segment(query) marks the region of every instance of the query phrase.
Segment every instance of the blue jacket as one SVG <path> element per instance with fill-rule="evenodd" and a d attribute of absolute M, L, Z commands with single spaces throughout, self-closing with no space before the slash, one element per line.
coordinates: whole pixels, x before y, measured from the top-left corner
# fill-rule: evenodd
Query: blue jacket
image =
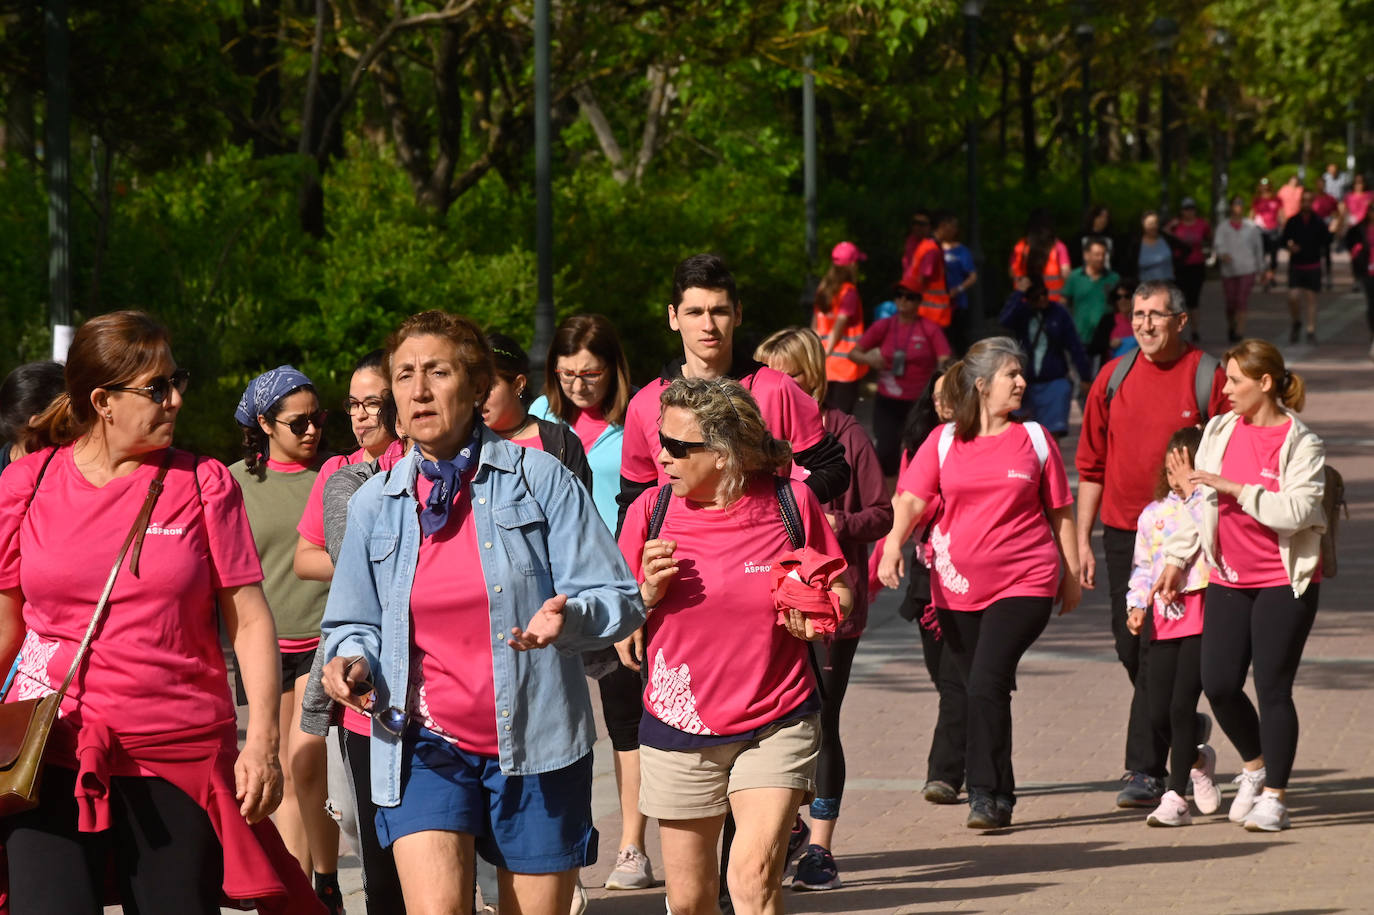
<path fill-rule="evenodd" d="M 580 653 L 624 639 L 643 624 L 645 616 L 636 581 L 581 483 L 551 455 L 510 444 L 484 428 L 478 467 L 470 485 L 481 554 L 481 571 L 488 589 L 498 744 L 501 770 L 508 775 L 536 774 L 564 768 L 589 753 L 594 741 L 593 714 Z M 405 707 L 410 657 L 410 596 L 421 538 L 416 499 L 417 453 L 413 451 L 390 471 L 370 478 L 350 500 L 347 525 L 323 622 L 327 657 L 363 655 L 372 669 L 378 707 Z M 375 804 L 394 807 L 400 800 L 402 742 L 374 723 L 371 744 L 371 793 Z M 525 627 L 545 600 L 559 593 L 568 595 L 562 631 L 554 646 L 518 653 L 505 643 L 512 626 Z"/>
<path fill-rule="evenodd" d="M 1077 369 L 1079 378 L 1086 382 L 1093 377 L 1091 366 L 1077 333 L 1072 316 L 1062 305 L 1051 302 L 1045 310 L 1043 330 L 1032 331 L 1032 317 L 1036 312 L 1021 292 L 1014 292 L 1008 300 L 999 317 L 999 323 L 1006 327 L 1026 352 L 1025 376 L 1028 383 L 1052 381 L 1069 376 L 1069 359 Z M 1034 365 L 1035 341 L 1031 338 L 1043 333 L 1047 348 L 1038 368 Z"/>
<path fill-rule="evenodd" d="M 619 510 L 616 500 L 620 490 L 621 455 L 624 436 L 624 425 L 611 425 L 606 427 L 585 454 L 592 473 L 592 495 L 597 511 L 610 531 L 616 531 Z M 550 422 L 567 424 L 551 411 L 547 398 L 542 394 L 530 405 L 530 415 Z"/>

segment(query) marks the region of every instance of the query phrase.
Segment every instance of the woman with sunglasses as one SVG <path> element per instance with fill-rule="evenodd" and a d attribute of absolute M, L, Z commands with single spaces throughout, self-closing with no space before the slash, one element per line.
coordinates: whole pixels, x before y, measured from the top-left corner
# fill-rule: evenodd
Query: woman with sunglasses
<path fill-rule="evenodd" d="M 277 758 L 279 670 L 272 618 L 260 586 L 262 574 L 238 486 L 221 463 L 170 447 L 190 375 L 175 365 L 166 330 L 141 312 L 119 311 L 88 320 L 74 334 L 65 369 L 66 388 L 33 424 L 41 449 L 13 463 L 0 478 L 0 663 L 7 667 L 23 642 L 23 659 L 7 702 L 51 695 L 67 674 L 121 545 L 159 472 L 166 471 L 150 517 L 114 581 L 110 607 L 64 700 L 50 736 L 38 807 L 0 820 L 0 840 L 6 848 L 9 910 L 34 915 L 100 912 L 108 900 L 145 913 L 218 914 L 222 898 L 276 912 L 318 913 L 323 910 L 267 817 L 281 800 L 282 777 Z M 242 751 L 217 627 L 220 621 L 234 649 L 249 708 Z"/>
<path fill-rule="evenodd" d="M 669 494 L 656 536 L 649 536 L 662 490 L 648 489 L 628 508 L 619 543 L 624 556 L 636 568 L 649 618 L 644 630 L 618 645 L 624 663 L 637 669 L 641 657 L 649 664 L 640 729 L 641 813 L 659 819 L 669 908 L 674 912 L 717 912 L 720 879 L 716 848 L 728 812 L 737 825 L 727 868 L 730 899 L 740 912 L 778 912 L 785 854 L 799 805 L 814 797 L 820 708 L 805 642 L 821 637 L 816 625 L 798 609 L 779 612 L 769 574 L 778 558 L 793 550 L 776 480 L 791 462 L 791 446 L 769 434 L 755 401 L 736 381 L 678 377 L 662 391 L 659 462 L 668 479 Z M 810 487 L 788 483 L 805 545 L 825 557 L 841 557 L 841 547 Z M 853 594 L 842 575 L 810 595 L 843 618 L 852 606 Z"/>
<path fill-rule="evenodd" d="M 578 869 L 595 861 L 597 846 L 591 811 L 593 716 L 580 653 L 623 639 L 644 621 L 634 580 L 582 485 L 550 455 L 501 439 L 480 418 L 494 377 L 491 350 L 475 324 L 463 317 L 432 311 L 410 317 L 388 338 L 386 364 L 400 423 L 417 447 L 393 467 L 369 479 L 353 497 L 324 623 L 327 659 L 322 683 L 332 698 L 372 716 L 371 789 L 379 841 L 392 849 L 408 912 L 470 912 L 475 853 L 498 867 L 501 902 L 529 915 L 567 915 Z"/>
<path fill-rule="evenodd" d="M 1096 370 L 1100 371 L 1101 366 L 1136 347 L 1131 315 L 1133 307 L 1133 287 L 1128 280 L 1116 284 L 1109 293 L 1108 311 L 1102 315 L 1086 347 L 1089 358 L 1096 360 Z"/>
<path fill-rule="evenodd" d="M 320 637 L 320 625 L 329 588 L 324 582 L 303 580 L 294 573 L 299 524 L 323 462 L 318 453 L 325 417 L 311 380 L 292 366 L 284 364 L 251 380 L 233 414 L 243 433 L 244 459 L 228 468 L 240 486 L 264 576 L 263 588 L 275 621 L 281 660 L 281 690 L 279 716 L 285 779 L 283 801 L 276 820 L 287 845 L 307 873 L 313 873 L 318 896 L 336 913 L 343 908 L 337 881 L 339 827 L 327 813 L 327 753 L 324 739 L 300 730 L 301 703 Z"/>

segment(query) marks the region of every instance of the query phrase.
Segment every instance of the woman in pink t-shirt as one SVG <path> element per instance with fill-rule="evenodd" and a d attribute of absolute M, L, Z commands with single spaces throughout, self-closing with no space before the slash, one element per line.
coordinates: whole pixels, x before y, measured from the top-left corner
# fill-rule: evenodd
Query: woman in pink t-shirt
<path fill-rule="evenodd" d="M 779 611 L 787 578 L 774 598 L 773 567 L 794 549 L 782 508 L 783 492 L 790 492 L 799 516 L 805 560 L 841 557 L 841 548 L 810 488 L 776 481 L 791 461 L 790 446 L 769 434 L 753 399 L 737 381 L 678 378 L 663 392 L 659 461 L 669 480 L 666 500 L 659 490 L 645 490 L 627 510 L 619 548 L 637 573 L 648 616 L 644 629 L 619 645 L 623 662 L 632 667 L 648 664 L 641 728 L 641 812 L 660 820 L 669 909 L 677 912 L 713 910 L 720 892 L 716 847 L 727 812 L 733 813 L 737 829 L 728 865 L 729 894 L 743 911 L 778 911 L 784 855 L 798 805 L 815 792 L 819 706 L 805 642 L 821 637 L 818 620 L 825 615 L 832 625 L 851 607 L 853 593 L 843 579 L 822 572 L 815 590 L 796 584 L 818 609 Z M 829 573 L 839 576 L 843 561 Z"/>
<path fill-rule="evenodd" d="M 65 697 L 48 745 L 38 808 L 0 820 L 0 838 L 8 855 L 7 886 L 11 911 L 43 915 L 101 911 L 108 885 L 132 909 L 217 914 L 222 897 L 259 903 L 264 911 L 321 912 L 308 883 L 267 817 L 282 800 L 282 775 L 277 756 L 278 661 L 273 622 L 260 585 L 262 575 L 238 486 L 218 461 L 169 448 L 189 377 L 173 360 L 167 332 L 144 313 L 121 310 L 95 318 L 76 330 L 65 367 L 66 389 L 39 418 L 36 431 L 44 447 L 7 468 L 0 484 L 0 664 L 8 666 L 23 643 L 23 657 L 7 702 L 52 694 L 68 672 L 119 548 L 161 467 L 167 472 L 134 556 L 119 570 L 105 617 Z M 249 705 L 242 752 L 218 634 L 220 620 L 232 642 Z"/>
<path fill-rule="evenodd" d="M 896 588 L 904 572 L 902 548 L 930 503 L 939 496 L 945 505 L 929 536 L 934 553 L 933 600 L 947 646 L 966 678 L 968 711 L 966 770 L 970 810 L 968 828 L 993 829 L 1009 826 L 1016 797 L 1011 757 L 1011 692 L 1019 659 L 1047 625 L 1053 604 L 1062 601 L 1061 613 L 1070 612 L 1079 602 L 1077 538 L 1070 491 L 1057 444 L 1039 425 L 1018 423 L 1010 414 L 1020 408 L 1026 385 L 1022 372 L 1024 356 L 1012 338 L 994 337 L 979 342 L 946 373 L 945 393 L 954 405 L 955 420 L 927 438 L 897 483 L 894 526 L 884 543 L 879 575 L 885 586 Z"/>
<path fill-rule="evenodd" d="M 1272 277 L 1277 269 L 1277 254 L 1279 246 L 1279 238 L 1282 230 L 1281 205 L 1268 178 L 1261 178 L 1251 205 L 1251 218 L 1261 231 L 1264 244 L 1264 249 L 1269 259 L 1269 274 L 1264 281 L 1266 291 L 1274 285 Z"/>
<path fill-rule="evenodd" d="M 1290 826 L 1285 797 L 1297 747 L 1298 719 L 1292 696 L 1292 685 L 1317 609 L 1321 574 L 1325 453 L 1323 442 L 1295 416 L 1306 400 L 1303 378 L 1287 370 L 1276 346 L 1250 338 L 1226 353 L 1226 386 L 1233 412 L 1215 417 L 1207 424 L 1189 480 L 1203 488 L 1205 499 L 1197 524 L 1183 522 L 1165 546 L 1169 561 L 1151 592 L 1172 603 L 1182 588 L 1182 568 L 1202 551 L 1213 568 L 1206 595 L 1202 650 L 1202 683 L 1218 722 L 1245 762 L 1228 818 L 1252 831 L 1277 831 Z M 1252 659 L 1258 712 L 1243 690 Z"/>
<path fill-rule="evenodd" d="M 1206 274 L 1207 249 L 1212 243 L 1213 230 L 1209 222 L 1199 216 L 1196 200 L 1185 196 L 1180 205 L 1180 216 L 1167 225 L 1164 232 L 1177 238 L 1183 248 L 1182 256 L 1176 260 L 1176 281 L 1183 292 L 1190 317 L 1189 324 L 1192 329 L 1193 342 L 1199 341 L 1197 312 L 1200 305 L 1201 290 Z"/>

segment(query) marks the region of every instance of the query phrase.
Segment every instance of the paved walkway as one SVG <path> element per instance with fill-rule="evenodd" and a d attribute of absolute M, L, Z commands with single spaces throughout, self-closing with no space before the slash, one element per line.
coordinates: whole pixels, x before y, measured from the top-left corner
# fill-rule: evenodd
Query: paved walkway
<path fill-rule="evenodd" d="M 786 895 L 790 913 L 1088 912 L 1168 911 L 1325 913 L 1374 911 L 1374 715 L 1369 700 L 1374 679 L 1374 619 L 1368 596 L 1374 569 L 1374 375 L 1360 295 L 1325 293 L 1317 346 L 1284 346 L 1290 366 L 1308 378 L 1310 395 L 1304 417 L 1327 442 L 1329 461 L 1345 475 L 1351 517 L 1341 530 L 1341 576 L 1323 585 L 1321 606 L 1295 690 L 1303 731 L 1289 798 L 1295 828 L 1277 835 L 1249 834 L 1217 814 L 1182 829 L 1149 829 L 1142 811 L 1120 811 L 1112 804 L 1122 763 L 1128 684 L 1111 647 L 1104 586 L 1087 594 L 1076 614 L 1055 618 L 1021 665 L 1015 703 L 1017 776 L 1022 787 L 1014 827 L 997 835 L 964 829 L 967 807 L 933 807 L 920 799 L 936 695 L 925 674 L 916 630 L 897 616 L 891 591 L 877 602 L 858 655 L 843 722 L 849 776 L 835 847 L 845 886 L 832 892 Z M 599 888 L 614 862 L 619 829 L 609 745 L 598 743 L 595 805 L 601 838 L 599 863 L 583 872 L 585 886 Z M 591 888 L 591 915 L 656 915 L 664 910 L 662 888 L 619 894 Z M 1277 341 L 1287 340 L 1288 321 L 1281 292 L 1256 295 L 1250 332 Z M 1219 286 L 1207 287 L 1202 325 L 1206 348 L 1220 355 L 1224 333 Z M 1214 738 L 1227 799 L 1240 759 L 1219 731 Z M 351 913 L 363 912 L 361 894 L 353 892 L 347 902 Z M 651 825 L 648 852 L 659 863 L 658 839 Z M 344 874 L 347 888 L 358 886 L 355 868 Z"/>

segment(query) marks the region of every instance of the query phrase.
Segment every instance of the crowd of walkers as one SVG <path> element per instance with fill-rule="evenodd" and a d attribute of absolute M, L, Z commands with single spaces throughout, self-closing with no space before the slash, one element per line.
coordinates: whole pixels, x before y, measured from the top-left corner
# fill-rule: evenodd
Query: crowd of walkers
<path fill-rule="evenodd" d="M 252 378 L 233 412 L 244 456 L 231 466 L 171 446 L 190 384 L 166 331 L 147 314 L 123 310 L 80 326 L 65 364 L 24 365 L 4 381 L 0 498 L 0 662 L 14 665 L 7 703 L 63 692 L 37 807 L 0 819 L 8 905 L 18 913 L 96 912 L 113 900 L 136 912 L 216 913 L 223 902 L 283 913 L 343 911 L 337 875 L 341 833 L 359 850 L 368 913 L 581 912 L 589 906 L 578 873 L 598 857 L 591 801 L 594 679 L 612 749 L 622 827 L 607 890 L 655 886 L 646 836 L 656 824 L 669 913 L 781 913 L 784 887 L 819 891 L 841 886 L 842 705 L 873 595 L 894 587 L 918 630 L 939 703 L 923 797 L 934 804 L 968 803 L 967 827 L 995 832 L 1015 823 L 1012 695 L 1020 659 L 1050 623 L 1099 583 L 1091 533 L 1100 515 L 1113 640 L 1132 685 L 1121 806 L 1150 807 L 1150 825 L 1180 826 L 1220 808 L 1210 718 L 1196 711 L 1202 692 L 1245 763 L 1228 814 L 1251 831 L 1283 830 L 1298 729 L 1291 689 L 1320 594 L 1324 467 L 1323 444 L 1299 419 L 1305 385 L 1269 342 L 1236 339 L 1220 362 L 1191 343 L 1206 249 L 1215 242 L 1227 279 L 1261 277 L 1264 237 L 1233 203 L 1230 233 L 1215 233 L 1189 201 L 1166 227 L 1147 213 L 1138 239 L 1114 238 L 1100 208 L 1068 246 L 1036 212 L 1009 265 L 1016 290 L 1000 317 L 1011 335 L 978 338 L 963 297 L 979 279 L 950 215 L 917 213 L 889 315 L 868 322 L 858 291 L 863 252 L 851 242 L 836 244 L 808 326 L 778 329 L 750 352 L 737 338 L 744 304 L 723 259 L 700 253 L 677 264 L 665 316 L 682 353 L 636 390 L 616 327 L 599 314 L 571 315 L 557 328 L 541 379 L 516 341 L 439 310 L 406 317 L 376 351 L 360 354 L 344 402 L 357 450 L 325 454 L 326 414 L 312 379 L 286 364 Z M 1060 447 L 1075 392 L 1071 372 L 1085 385 L 1075 498 Z M 1249 282 L 1227 291 L 1239 335 Z M 85 634 L 90 653 L 62 685 Z M 86 632 L 105 586 L 109 612 Z M 1253 664 L 1258 709 L 1241 689 Z M 230 670 L 247 729 L 237 727 Z M 873 440 L 854 415 L 871 411 Z"/>

